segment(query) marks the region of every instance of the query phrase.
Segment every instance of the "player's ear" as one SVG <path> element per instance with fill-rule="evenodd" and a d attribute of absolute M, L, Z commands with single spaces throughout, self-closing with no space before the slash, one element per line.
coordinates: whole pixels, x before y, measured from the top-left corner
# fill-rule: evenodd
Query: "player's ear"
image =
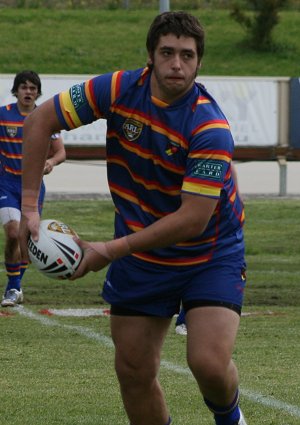
<path fill-rule="evenodd" d="M 147 66 L 152 67 L 153 65 L 153 59 L 149 53 L 149 55 L 147 61 Z"/>
<path fill-rule="evenodd" d="M 199 64 L 197 66 L 195 74 L 195 77 L 197 77 L 199 71 L 202 65 L 202 64 L 200 61 Z"/>

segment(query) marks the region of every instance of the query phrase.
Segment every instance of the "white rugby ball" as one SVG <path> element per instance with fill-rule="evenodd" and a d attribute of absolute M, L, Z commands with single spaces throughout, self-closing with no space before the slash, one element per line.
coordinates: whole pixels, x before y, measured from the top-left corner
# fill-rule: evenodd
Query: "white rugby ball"
<path fill-rule="evenodd" d="M 35 242 L 30 235 L 28 242 L 28 250 L 31 263 L 41 272 L 48 277 L 56 279 L 66 279 L 72 276 L 80 263 L 82 256 L 82 251 L 78 244 L 73 240 L 73 236 L 77 236 L 76 232 L 66 224 L 56 220 L 49 219 L 45 220 L 41 220 L 39 231 L 39 240 Z"/>

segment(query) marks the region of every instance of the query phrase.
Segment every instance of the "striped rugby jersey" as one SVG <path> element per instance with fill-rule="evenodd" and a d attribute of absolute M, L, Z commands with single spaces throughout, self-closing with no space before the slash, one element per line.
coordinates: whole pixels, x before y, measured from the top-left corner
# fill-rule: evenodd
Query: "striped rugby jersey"
<path fill-rule="evenodd" d="M 13 103 L 5 106 L 0 107 L 0 175 L 11 176 L 15 177 L 19 176 L 21 181 L 22 169 L 22 153 L 23 131 L 23 127 L 24 121 L 28 113 L 24 113 L 20 112 L 17 106 L 17 103 Z M 57 139 L 61 134 L 56 133 L 51 136 L 51 140 Z"/>
<path fill-rule="evenodd" d="M 115 236 L 120 237 L 140 230 L 164 216 L 173 212 L 180 207 L 182 192 L 215 198 L 219 200 L 215 211 L 204 233 L 193 239 L 167 248 L 153 250 L 146 253 L 135 253 L 134 256 L 149 262 L 165 265 L 190 266 L 238 251 L 243 248 L 243 233 L 244 211 L 242 202 L 237 193 L 231 170 L 231 162 L 234 145 L 228 122 L 215 101 L 201 85 L 195 83 L 192 89 L 181 99 L 169 105 L 151 96 L 150 85 L 150 72 L 148 68 L 131 71 L 122 71 L 98 76 L 81 84 L 73 86 L 69 90 L 56 95 L 54 99 L 57 115 L 64 129 L 69 130 L 102 118 L 107 119 L 107 134 L 106 141 L 108 182 L 116 210 L 115 223 Z"/>
<path fill-rule="evenodd" d="M 21 176 L 22 172 L 21 166 L 22 154 L 23 128 L 23 122 L 28 114 L 20 113 L 16 103 L 15 103 L 0 107 L 0 159 L 3 172 L 15 176 Z"/>

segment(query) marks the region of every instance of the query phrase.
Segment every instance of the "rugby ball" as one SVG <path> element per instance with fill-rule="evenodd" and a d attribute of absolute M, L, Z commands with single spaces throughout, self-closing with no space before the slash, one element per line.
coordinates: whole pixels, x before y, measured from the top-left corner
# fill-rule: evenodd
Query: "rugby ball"
<path fill-rule="evenodd" d="M 59 279 L 69 279 L 76 270 L 82 258 L 82 251 L 78 244 L 73 240 L 74 236 L 77 236 L 76 232 L 66 224 L 56 220 L 48 219 L 46 220 L 41 220 L 39 231 L 39 239 L 36 243 L 30 235 L 28 242 L 28 250 L 31 263 L 42 273 L 50 278 Z"/>

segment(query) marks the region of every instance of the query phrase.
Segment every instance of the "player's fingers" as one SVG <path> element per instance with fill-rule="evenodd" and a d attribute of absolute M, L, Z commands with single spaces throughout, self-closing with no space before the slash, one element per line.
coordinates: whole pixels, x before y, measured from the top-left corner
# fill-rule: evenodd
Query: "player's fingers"
<path fill-rule="evenodd" d="M 84 276 L 84 275 L 88 273 L 87 263 L 85 258 L 83 257 L 81 261 L 76 270 L 69 279 L 69 280 L 73 281 Z"/>
<path fill-rule="evenodd" d="M 80 237 L 75 236 L 74 238 L 73 236 L 73 240 L 79 245 L 82 250 L 88 249 L 90 247 L 90 243 L 79 238 Z"/>
<path fill-rule="evenodd" d="M 40 219 L 38 211 L 27 211 L 22 213 L 19 230 L 19 242 L 21 253 L 22 261 L 29 262 L 28 247 L 28 240 L 31 233 L 33 240 L 37 241 L 39 237 L 39 229 Z"/>

